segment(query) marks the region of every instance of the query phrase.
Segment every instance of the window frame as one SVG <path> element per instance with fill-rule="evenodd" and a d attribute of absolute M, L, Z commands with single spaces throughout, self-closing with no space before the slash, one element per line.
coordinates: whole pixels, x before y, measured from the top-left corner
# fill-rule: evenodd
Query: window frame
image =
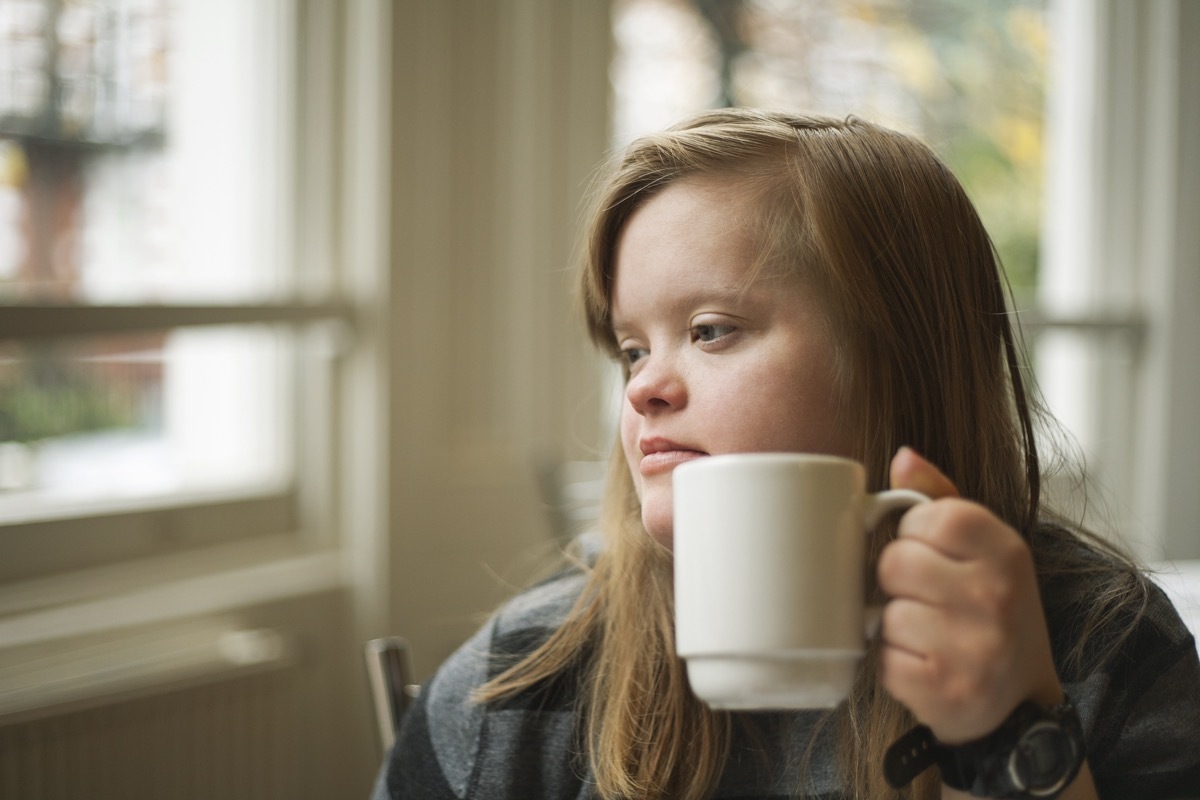
<path fill-rule="evenodd" d="M 1179 0 L 1133 5 L 1117 0 L 1053 0 L 1059 54 L 1048 160 L 1048 193 L 1043 240 L 1046 287 L 1039 311 L 1021 315 L 1034 340 L 1064 331 L 1084 343 L 1094 357 L 1081 371 L 1088 453 L 1074 475 L 1061 476 L 1067 490 L 1079 497 L 1082 474 L 1101 491 L 1070 509 L 1148 561 L 1200 559 L 1200 497 L 1189 484 L 1200 471 L 1200 416 L 1195 398 L 1200 391 L 1200 363 L 1193 343 L 1200 340 L 1200 319 L 1187 302 L 1200 291 L 1200 235 L 1186 210 L 1200 207 L 1200 99 L 1189 89 L 1200 75 L 1200 58 L 1185 44 L 1200 35 L 1200 12 Z"/>
<path fill-rule="evenodd" d="M 346 446 L 339 398 L 347 393 L 345 364 L 355 358 L 361 323 L 361 308 L 346 300 L 341 265 L 347 238 L 338 236 L 351 193 L 360 189 L 353 176 L 338 178 L 343 132 L 357 126 L 345 115 L 363 110 L 339 97 L 338 87 L 350 71 L 342 61 L 351 54 L 343 39 L 387 17 L 386 9 L 375 3 L 351 10 L 311 0 L 293 4 L 276 1 L 287 31 L 272 31 L 272 43 L 291 71 L 285 94 L 275 105 L 286 134 L 282 196 L 290 200 L 275 222 L 290 242 L 279 255 L 290 263 L 298 299 L 289 302 L 129 304 L 37 303 L 5 306 L 0 312 L 0 342 L 30 342 L 160 330 L 242 325 L 278 327 L 297 340 L 287 391 L 298 405 L 288 421 L 293 475 L 287 483 L 245 486 L 223 491 L 197 491 L 111 501 L 79 502 L 68 507 L 39 509 L 0 524 L 5 556 L 0 572 L 0 609 L 25 607 L 21 591 L 32 586 L 39 598 L 47 581 L 88 571 L 103 573 L 131 564 L 182 566 L 180 574 L 215 568 L 220 563 L 240 563 L 328 551 L 338 546 L 342 485 L 335 477 Z M 384 51 L 369 47 L 359 58 L 372 60 L 363 68 L 377 72 L 372 86 L 384 79 Z M 211 559 L 196 559 L 202 553 L 218 554 Z"/>

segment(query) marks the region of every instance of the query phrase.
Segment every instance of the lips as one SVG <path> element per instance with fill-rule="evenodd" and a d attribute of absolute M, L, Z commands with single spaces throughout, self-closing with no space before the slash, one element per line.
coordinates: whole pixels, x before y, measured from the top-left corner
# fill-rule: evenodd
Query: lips
<path fill-rule="evenodd" d="M 649 477 L 670 472 L 681 463 L 709 455 L 708 453 L 691 447 L 687 445 L 660 438 L 647 438 L 640 441 L 639 445 L 643 456 L 639 463 L 639 470 L 643 477 Z"/>

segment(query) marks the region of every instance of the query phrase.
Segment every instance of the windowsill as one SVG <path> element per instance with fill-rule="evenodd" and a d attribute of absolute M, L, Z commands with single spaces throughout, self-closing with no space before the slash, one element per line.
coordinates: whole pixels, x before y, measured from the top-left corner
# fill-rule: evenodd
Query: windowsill
<path fill-rule="evenodd" d="M 187 554 L 203 561 L 206 553 L 220 553 L 241 542 L 255 552 L 256 542 L 272 541 L 261 532 L 284 532 L 296 528 L 296 495 L 289 485 L 265 484 L 236 492 L 179 494 L 157 500 L 116 499 L 83 507 L 58 503 L 43 509 L 42 517 L 0 524 L 0 536 L 6 557 L 0 564 L 0 598 L 5 594 L 5 587 L 49 581 L 61 583 L 59 576 L 83 576 L 121 569 L 121 565 L 170 564 Z M 5 613 L 0 599 L 0 617 Z"/>
<path fill-rule="evenodd" d="M 306 546 L 298 535 L 284 535 L 217 546 L 196 552 L 167 555 L 0 586 L 0 642 L 10 647 L 138 625 L 154 624 L 184 617 L 218 613 L 265 602 L 344 588 L 348 582 L 342 553 L 338 549 Z"/>
<path fill-rule="evenodd" d="M 29 492 L 19 497 L 0 496 L 0 526 L 16 527 L 21 525 L 61 523 L 103 516 L 126 515 L 153 512 L 170 512 L 176 508 L 238 503 L 262 497 L 291 493 L 291 482 L 287 480 L 242 481 L 234 482 L 229 488 L 189 489 L 172 488 L 168 491 L 121 497 L 106 496 L 102 493 L 89 497 L 65 498 L 48 493 Z"/>

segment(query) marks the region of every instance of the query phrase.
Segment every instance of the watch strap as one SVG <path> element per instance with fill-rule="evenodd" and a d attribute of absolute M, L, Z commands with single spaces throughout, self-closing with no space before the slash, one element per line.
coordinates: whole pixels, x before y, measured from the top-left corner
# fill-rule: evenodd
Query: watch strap
<path fill-rule="evenodd" d="M 921 773 L 939 761 L 943 749 L 927 726 L 917 725 L 894 742 L 887 750 L 884 760 L 884 777 L 893 789 L 900 789 L 906 786 Z"/>

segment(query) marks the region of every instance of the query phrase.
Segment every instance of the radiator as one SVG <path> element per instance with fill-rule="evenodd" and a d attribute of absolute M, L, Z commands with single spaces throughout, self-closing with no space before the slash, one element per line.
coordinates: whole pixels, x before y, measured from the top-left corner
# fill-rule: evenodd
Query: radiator
<path fill-rule="evenodd" d="M 0 666 L 0 799 L 5 800 L 153 800 L 266 800 L 300 797 L 297 763 L 303 757 L 297 737 L 302 680 L 287 640 L 270 631 L 242 631 L 202 627 L 149 637 L 78 645 Z"/>

